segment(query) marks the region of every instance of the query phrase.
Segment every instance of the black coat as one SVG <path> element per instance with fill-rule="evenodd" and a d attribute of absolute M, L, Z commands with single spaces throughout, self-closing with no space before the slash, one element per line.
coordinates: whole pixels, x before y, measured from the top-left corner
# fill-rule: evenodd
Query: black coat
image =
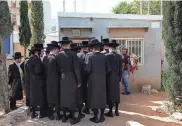
<path fill-rule="evenodd" d="M 80 60 L 80 64 L 81 74 L 81 88 L 83 101 L 86 102 L 87 98 L 87 86 L 88 76 L 86 70 L 86 66 L 85 62 L 86 54 L 89 52 L 83 51 L 77 54 L 77 55 Z"/>
<path fill-rule="evenodd" d="M 80 71 L 78 58 L 75 52 L 70 51 L 72 50 L 66 49 L 65 50 L 61 52 L 57 55 L 57 59 L 59 64 L 59 71 L 61 72 L 60 83 L 60 101 L 61 107 L 66 108 L 73 109 L 77 107 L 77 87 L 79 82 L 80 84 Z"/>
<path fill-rule="evenodd" d="M 120 103 L 120 86 L 119 82 L 121 82 L 122 70 L 122 60 L 121 55 L 120 55 L 115 52 L 109 52 L 111 53 L 107 53 L 106 55 L 108 59 L 110 67 L 111 67 L 111 72 L 109 76 L 108 75 L 107 91 L 107 102 L 108 104 L 115 103 Z"/>
<path fill-rule="evenodd" d="M 59 88 L 60 82 L 60 77 L 58 69 L 59 70 L 58 62 L 55 56 L 56 55 L 50 54 L 45 58 L 44 57 L 43 62 L 45 70 L 46 84 L 47 100 L 48 104 L 59 104 L 60 98 L 59 99 L 60 91 L 60 86 Z"/>
<path fill-rule="evenodd" d="M 12 92 L 10 98 L 16 100 L 21 100 L 23 99 L 23 95 L 22 90 L 23 92 L 22 88 L 21 79 L 20 72 L 18 66 L 14 63 L 13 63 L 9 65 L 8 73 L 9 81 L 8 79 L 8 84 L 10 84 L 12 88 Z"/>
<path fill-rule="evenodd" d="M 38 56 L 35 55 L 29 59 L 28 64 L 28 68 L 30 72 L 30 105 L 34 107 L 39 106 L 41 107 L 45 105 L 45 83 L 43 64 L 41 60 Z"/>
<path fill-rule="evenodd" d="M 24 63 L 25 61 L 21 63 L 20 66 L 20 67 L 22 71 L 22 84 L 24 90 L 25 88 L 25 81 L 24 68 Z M 27 59 L 26 57 L 25 60 Z"/>
<path fill-rule="evenodd" d="M 89 74 L 88 79 L 88 107 L 92 109 L 104 109 L 106 106 L 106 73 L 109 74 L 110 72 L 110 68 L 108 64 L 107 65 L 107 60 L 105 55 L 99 52 L 95 52 L 93 53 L 89 53 L 91 54 L 87 55 L 86 62 L 86 70 L 88 73 Z"/>
<path fill-rule="evenodd" d="M 24 82 L 26 93 L 26 105 L 29 106 L 30 106 L 30 72 L 28 68 L 28 64 L 29 58 L 27 58 L 26 60 L 25 58 L 24 65 Z"/>

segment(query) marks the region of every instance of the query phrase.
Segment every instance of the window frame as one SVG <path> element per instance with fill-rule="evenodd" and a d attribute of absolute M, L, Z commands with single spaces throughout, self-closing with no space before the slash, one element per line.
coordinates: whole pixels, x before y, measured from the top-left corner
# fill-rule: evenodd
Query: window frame
<path fill-rule="evenodd" d="M 17 15 L 16 14 L 12 14 L 12 22 L 17 22 Z"/>
<path fill-rule="evenodd" d="M 144 38 L 111 38 L 111 40 L 115 39 L 118 43 L 118 40 L 125 40 L 126 42 L 126 47 L 129 51 L 128 42 L 128 40 L 142 40 L 141 43 L 141 64 L 139 61 L 138 65 L 144 65 L 144 50 L 145 52 L 144 47 Z M 119 43 L 120 45 L 122 44 L 120 43 Z"/>

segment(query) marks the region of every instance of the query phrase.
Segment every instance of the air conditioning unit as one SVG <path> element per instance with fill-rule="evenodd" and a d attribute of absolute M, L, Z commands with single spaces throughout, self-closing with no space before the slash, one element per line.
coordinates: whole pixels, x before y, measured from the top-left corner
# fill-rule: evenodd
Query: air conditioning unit
<path fill-rule="evenodd" d="M 81 35 L 80 30 L 81 29 L 72 29 L 72 36 L 75 37 L 80 37 L 80 33 Z"/>

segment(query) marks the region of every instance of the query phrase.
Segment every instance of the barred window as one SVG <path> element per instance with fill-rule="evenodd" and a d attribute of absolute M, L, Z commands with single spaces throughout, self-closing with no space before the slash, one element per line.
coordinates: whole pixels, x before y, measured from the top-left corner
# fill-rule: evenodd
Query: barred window
<path fill-rule="evenodd" d="M 119 47 L 118 45 L 117 52 L 120 53 L 121 53 L 121 49 L 123 48 L 127 48 L 128 50 L 128 54 L 131 55 L 133 53 L 138 56 L 139 62 L 139 64 L 144 64 L 144 43 L 143 38 L 115 38 L 117 39 L 113 38 L 111 38 L 117 40 L 117 41 L 120 45 Z"/>

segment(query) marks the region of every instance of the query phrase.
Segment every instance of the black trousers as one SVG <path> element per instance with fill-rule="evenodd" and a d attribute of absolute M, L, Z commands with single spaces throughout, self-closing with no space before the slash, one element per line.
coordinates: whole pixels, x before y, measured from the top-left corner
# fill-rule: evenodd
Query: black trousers
<path fill-rule="evenodd" d="M 16 100 L 12 98 L 10 98 L 10 109 L 15 109 L 16 107 Z"/>
<path fill-rule="evenodd" d="M 53 109 L 55 106 L 55 111 L 58 112 L 60 112 L 60 105 L 58 104 L 48 104 L 49 109 Z"/>

